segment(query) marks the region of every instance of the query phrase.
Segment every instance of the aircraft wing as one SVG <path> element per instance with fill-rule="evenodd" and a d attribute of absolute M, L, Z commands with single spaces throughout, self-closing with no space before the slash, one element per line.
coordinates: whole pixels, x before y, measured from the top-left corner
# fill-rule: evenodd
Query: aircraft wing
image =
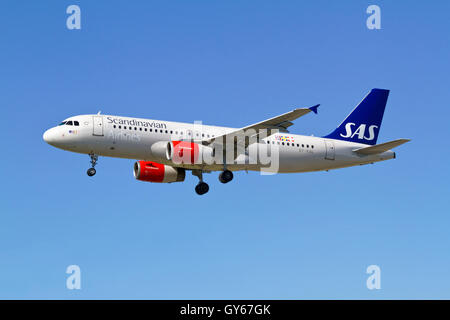
<path fill-rule="evenodd" d="M 312 111 L 316 114 L 319 104 L 309 108 L 298 108 L 291 111 L 275 117 L 250 125 L 226 134 L 202 141 L 202 144 L 207 145 L 215 143 L 222 145 L 227 144 L 234 144 L 235 155 L 238 156 L 237 150 L 245 150 L 249 144 L 248 134 L 244 133 L 254 129 L 255 134 L 251 137 L 257 136 L 260 134 L 259 130 L 268 130 L 267 136 L 271 135 L 273 131 L 282 132 L 288 132 L 287 129 L 289 126 L 293 125 L 292 121 Z M 245 137 L 245 139 L 237 139 L 238 136 Z M 237 148 L 239 144 L 240 148 Z M 238 141 L 243 140 L 245 141 Z"/>

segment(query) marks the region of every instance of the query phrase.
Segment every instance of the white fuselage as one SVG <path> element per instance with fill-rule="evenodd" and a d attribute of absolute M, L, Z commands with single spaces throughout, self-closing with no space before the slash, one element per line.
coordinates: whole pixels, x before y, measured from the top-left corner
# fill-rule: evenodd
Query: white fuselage
<path fill-rule="evenodd" d="M 223 170 L 223 163 L 185 165 L 175 164 L 163 159 L 155 157 L 151 150 L 151 146 L 155 143 L 163 141 L 170 141 L 191 140 L 197 142 L 222 135 L 237 130 L 233 128 L 183 123 L 105 115 L 79 115 L 65 120 L 66 124 L 54 127 L 44 132 L 44 140 L 54 146 L 69 151 L 86 154 L 94 154 L 102 156 L 152 161 L 190 169 L 201 169 L 207 171 Z M 256 150 L 264 145 L 277 148 L 277 172 L 281 173 L 319 171 L 346 167 L 376 162 L 394 158 L 396 153 L 389 151 L 374 155 L 360 155 L 352 151 L 367 146 L 363 144 L 331 139 L 279 132 L 262 139 L 258 142 L 249 145 L 247 152 L 243 155 L 244 159 L 237 158 L 235 162 L 231 163 L 227 160 L 227 168 L 232 171 L 241 170 L 260 170 L 264 165 L 257 161 L 250 161 L 252 150 Z M 70 120 L 73 125 L 67 125 Z"/>

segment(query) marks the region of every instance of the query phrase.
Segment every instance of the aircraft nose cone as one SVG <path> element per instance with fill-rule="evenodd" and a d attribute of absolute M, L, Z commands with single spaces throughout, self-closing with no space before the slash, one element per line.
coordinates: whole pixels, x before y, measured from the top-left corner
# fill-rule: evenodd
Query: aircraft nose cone
<path fill-rule="evenodd" d="M 53 130 L 49 129 L 45 131 L 43 135 L 43 140 L 49 144 L 52 144 L 50 143 L 54 142 L 54 134 L 53 136 L 52 131 Z"/>

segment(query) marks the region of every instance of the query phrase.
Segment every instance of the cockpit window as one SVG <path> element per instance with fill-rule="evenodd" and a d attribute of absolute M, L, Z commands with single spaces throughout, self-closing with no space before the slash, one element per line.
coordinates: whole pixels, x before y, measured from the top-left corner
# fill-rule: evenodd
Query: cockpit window
<path fill-rule="evenodd" d="M 74 125 L 77 126 L 79 126 L 79 122 L 78 121 L 74 121 Z"/>
<path fill-rule="evenodd" d="M 68 125 L 73 125 L 73 122 L 71 121 L 69 121 L 65 124 Z"/>
<path fill-rule="evenodd" d="M 63 121 L 63 122 L 58 125 L 60 126 L 65 125 L 67 121 Z"/>

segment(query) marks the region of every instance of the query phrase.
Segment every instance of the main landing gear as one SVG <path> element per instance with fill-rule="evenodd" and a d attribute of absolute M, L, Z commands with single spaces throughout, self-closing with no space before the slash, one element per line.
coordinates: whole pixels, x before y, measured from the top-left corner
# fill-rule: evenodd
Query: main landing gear
<path fill-rule="evenodd" d="M 206 183 L 201 181 L 196 185 L 195 189 L 196 193 L 200 195 L 206 194 L 209 190 L 209 185 Z"/>
<path fill-rule="evenodd" d="M 209 190 L 209 185 L 203 181 L 203 171 L 198 169 L 196 170 L 192 170 L 193 175 L 198 177 L 200 182 L 196 185 L 195 190 L 198 195 L 202 195 L 207 193 Z M 225 169 L 224 171 L 220 173 L 219 177 L 219 181 L 225 184 L 229 182 L 233 179 L 233 175 L 232 171 L 228 170 Z"/>
<path fill-rule="evenodd" d="M 233 179 L 233 175 L 232 171 L 228 170 L 224 170 L 223 172 L 219 174 L 219 181 L 224 184 L 229 182 Z"/>
<path fill-rule="evenodd" d="M 98 155 L 94 154 L 89 154 L 91 161 L 90 162 L 92 167 L 87 170 L 87 175 L 91 177 L 95 175 L 96 173 L 96 169 L 94 168 L 97 163 L 98 159 Z"/>
<path fill-rule="evenodd" d="M 209 186 L 207 183 L 203 182 L 203 171 L 201 170 L 192 170 L 192 174 L 198 177 L 199 179 L 199 183 L 196 185 L 195 190 L 198 195 L 201 195 L 206 194 L 209 190 Z"/>

